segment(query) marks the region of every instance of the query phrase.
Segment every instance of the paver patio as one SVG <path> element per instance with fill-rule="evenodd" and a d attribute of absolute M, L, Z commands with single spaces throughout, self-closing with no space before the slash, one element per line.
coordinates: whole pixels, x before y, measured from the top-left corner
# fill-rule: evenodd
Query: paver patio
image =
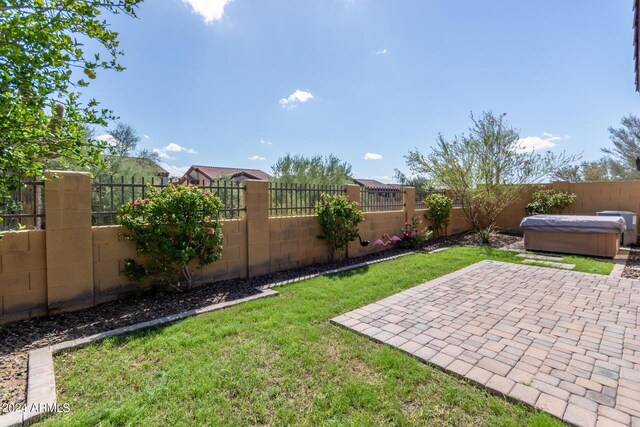
<path fill-rule="evenodd" d="M 336 323 L 398 348 L 438 367 L 465 377 L 494 391 L 534 406 L 568 422 L 580 426 L 611 425 L 640 426 L 640 280 L 629 279 L 493 261 L 483 261 L 332 319 Z"/>

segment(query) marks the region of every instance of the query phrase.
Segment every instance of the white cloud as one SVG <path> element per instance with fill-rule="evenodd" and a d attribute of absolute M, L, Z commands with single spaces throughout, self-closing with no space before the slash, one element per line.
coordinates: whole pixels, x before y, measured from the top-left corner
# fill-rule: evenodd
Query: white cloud
<path fill-rule="evenodd" d="M 170 165 L 166 163 L 160 162 L 159 165 L 167 171 L 170 175 L 170 177 L 180 177 L 186 173 L 186 172 L 189 168 L 189 166 L 176 166 Z"/>
<path fill-rule="evenodd" d="M 552 148 L 556 146 L 558 142 L 570 137 L 568 135 L 562 136 L 555 135 L 547 132 L 544 132 L 542 137 L 536 136 L 531 136 L 518 139 L 518 151 L 535 151 Z"/>
<path fill-rule="evenodd" d="M 385 47 L 384 49 L 378 50 L 374 52 L 377 55 L 385 55 L 389 52 L 388 51 Z"/>
<path fill-rule="evenodd" d="M 271 145 L 273 144 L 272 141 L 263 139 L 261 139 L 260 142 L 260 144 L 267 145 Z"/>
<path fill-rule="evenodd" d="M 254 155 L 248 158 L 248 159 L 252 161 L 260 161 L 267 160 L 265 159 L 267 158 L 256 155 Z"/>
<path fill-rule="evenodd" d="M 169 153 L 184 152 L 190 154 L 196 154 L 196 151 L 192 149 L 184 147 L 174 143 L 172 143 L 160 148 L 154 148 L 152 151 L 157 154 L 160 158 L 167 159 L 174 159 Z"/>
<path fill-rule="evenodd" d="M 234 0 L 181 0 L 185 5 L 189 5 L 194 12 L 202 16 L 206 24 L 208 24 L 222 19 L 224 14 L 224 8 Z"/>
<path fill-rule="evenodd" d="M 150 139 L 150 136 L 146 134 L 144 134 L 144 138 L 148 140 Z"/>
<path fill-rule="evenodd" d="M 284 108 L 292 109 L 296 108 L 299 104 L 304 103 L 314 98 L 314 97 L 310 92 L 297 89 L 290 95 L 286 98 L 283 98 L 279 100 L 280 105 Z"/>
<path fill-rule="evenodd" d="M 373 153 L 368 153 L 368 152 L 363 156 L 364 160 L 382 160 L 383 158 L 383 156 L 379 154 Z"/>

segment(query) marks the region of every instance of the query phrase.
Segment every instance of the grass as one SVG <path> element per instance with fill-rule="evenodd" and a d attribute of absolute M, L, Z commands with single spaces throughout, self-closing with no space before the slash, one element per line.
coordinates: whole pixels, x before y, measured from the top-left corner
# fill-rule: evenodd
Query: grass
<path fill-rule="evenodd" d="M 484 259 L 520 263 L 514 253 L 486 248 L 457 247 L 435 254 L 415 254 L 365 268 L 313 279 L 279 288 L 280 296 L 249 302 L 229 309 L 187 319 L 174 324 L 107 339 L 79 350 L 58 355 L 55 360 L 59 404 L 69 403 L 72 413 L 56 415 L 43 423 L 50 425 L 257 425 L 350 425 L 551 426 L 562 424 L 548 415 L 494 396 L 480 388 L 430 367 L 395 349 L 329 323 L 330 318 Z M 568 257 L 581 270 L 607 272 L 609 263 Z"/>

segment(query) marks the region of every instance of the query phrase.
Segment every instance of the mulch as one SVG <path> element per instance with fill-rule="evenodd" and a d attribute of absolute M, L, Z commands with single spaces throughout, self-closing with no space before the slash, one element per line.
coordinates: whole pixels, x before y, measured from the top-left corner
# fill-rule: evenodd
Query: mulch
<path fill-rule="evenodd" d="M 91 335 L 177 313 L 222 302 L 229 301 L 258 293 L 257 287 L 328 271 L 333 269 L 382 259 L 412 251 L 393 248 L 382 252 L 332 263 L 314 265 L 248 279 L 237 279 L 217 282 L 201 286 L 184 293 L 176 294 L 159 293 L 134 296 L 124 299 L 103 304 L 81 311 L 19 321 L 6 325 L 0 325 L 0 407 L 11 405 L 21 406 L 25 403 L 27 372 L 28 351 L 34 349 L 73 339 Z M 436 249 L 459 245 L 481 245 L 499 248 L 515 244 L 522 240 L 521 236 L 497 234 L 489 245 L 483 245 L 474 233 L 465 233 L 429 240 L 418 250 L 429 252 Z"/>

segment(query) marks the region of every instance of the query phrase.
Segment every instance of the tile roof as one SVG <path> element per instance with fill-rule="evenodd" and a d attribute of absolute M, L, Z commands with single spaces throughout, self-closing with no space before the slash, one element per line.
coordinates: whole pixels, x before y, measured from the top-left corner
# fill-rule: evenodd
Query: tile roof
<path fill-rule="evenodd" d="M 353 181 L 357 184 L 361 186 L 372 188 L 393 189 L 397 189 L 403 187 L 398 184 L 386 184 L 376 180 L 370 179 L 360 179 L 354 178 Z"/>
<path fill-rule="evenodd" d="M 197 171 L 206 176 L 211 180 L 215 180 L 227 177 L 232 178 L 239 175 L 245 175 L 251 179 L 268 180 L 272 177 L 265 172 L 258 169 L 239 168 L 221 167 L 209 166 L 193 165 L 187 173 L 193 171 Z"/>

